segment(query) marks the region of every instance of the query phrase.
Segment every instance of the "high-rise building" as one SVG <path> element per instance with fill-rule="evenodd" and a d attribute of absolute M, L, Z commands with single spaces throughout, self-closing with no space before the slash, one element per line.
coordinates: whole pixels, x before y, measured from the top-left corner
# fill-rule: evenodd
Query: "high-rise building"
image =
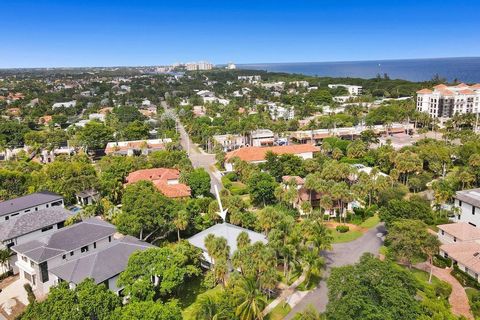
<path fill-rule="evenodd" d="M 471 113 L 478 114 L 480 111 L 480 84 L 476 84 L 471 86 L 462 83 L 455 86 L 449 86 L 442 84 L 435 86 L 433 90 L 427 89 L 423 89 L 417 92 L 417 96 L 416 109 L 421 112 L 426 112 L 433 118 L 447 119 L 456 114 L 464 114 Z"/>

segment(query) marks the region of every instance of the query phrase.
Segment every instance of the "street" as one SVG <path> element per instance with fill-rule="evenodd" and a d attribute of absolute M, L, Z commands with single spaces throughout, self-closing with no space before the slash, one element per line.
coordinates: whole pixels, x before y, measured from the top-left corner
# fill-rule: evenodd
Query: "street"
<path fill-rule="evenodd" d="M 323 279 L 315 289 L 307 294 L 291 311 L 285 318 L 287 320 L 292 319 L 295 314 L 304 310 L 307 306 L 312 305 L 318 312 L 324 312 L 328 303 L 328 290 L 326 282 L 331 269 L 332 268 L 356 263 L 364 253 L 369 252 L 377 255 L 379 250 L 383 243 L 383 238 L 385 231 L 383 224 L 380 224 L 366 232 L 363 236 L 351 242 L 346 243 L 334 244 L 332 251 L 323 252 L 323 256 L 325 257 L 326 267 L 323 274 Z"/>
<path fill-rule="evenodd" d="M 161 104 L 165 111 L 169 111 L 174 113 L 177 121 L 177 128 L 180 135 L 180 143 L 183 149 L 187 152 L 191 162 L 194 168 L 203 168 L 207 171 L 210 176 L 211 180 L 211 191 L 213 195 L 215 193 L 214 188 L 216 185 L 219 191 L 223 188 L 221 181 L 221 175 L 219 171 L 215 168 L 215 155 L 205 153 L 198 148 L 191 140 L 183 125 L 178 118 L 175 111 L 169 107 L 166 101 L 162 101 Z"/>

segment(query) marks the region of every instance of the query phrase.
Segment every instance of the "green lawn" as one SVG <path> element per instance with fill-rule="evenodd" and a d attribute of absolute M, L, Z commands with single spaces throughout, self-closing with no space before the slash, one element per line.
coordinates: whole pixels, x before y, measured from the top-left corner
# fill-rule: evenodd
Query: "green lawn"
<path fill-rule="evenodd" d="M 335 230 L 336 229 L 332 229 L 333 243 L 340 243 L 349 242 L 354 240 L 362 236 L 364 234 L 360 231 L 353 230 L 343 233 L 341 233 Z"/>
<path fill-rule="evenodd" d="M 193 279 L 187 283 L 183 291 L 181 298 L 179 299 L 180 305 L 183 310 L 182 314 L 184 319 L 190 320 L 194 320 L 192 313 L 193 311 L 193 305 L 196 300 L 200 297 L 204 295 L 211 294 L 215 294 L 223 288 L 219 285 L 212 289 L 207 290 L 200 285 L 204 277 L 199 277 L 194 279 Z"/>
<path fill-rule="evenodd" d="M 282 301 L 263 319 L 268 320 L 281 320 L 290 312 L 291 308 L 288 304 L 283 301 Z"/>
<path fill-rule="evenodd" d="M 359 225 L 360 227 L 367 228 L 369 229 L 375 227 L 380 221 L 380 217 L 379 219 L 378 215 L 375 215 L 371 217 L 366 219 L 366 220 Z"/>

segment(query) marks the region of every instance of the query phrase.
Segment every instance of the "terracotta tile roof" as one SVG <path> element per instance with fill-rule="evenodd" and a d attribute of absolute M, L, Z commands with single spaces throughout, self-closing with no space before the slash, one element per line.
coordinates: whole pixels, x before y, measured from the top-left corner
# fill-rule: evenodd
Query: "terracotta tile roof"
<path fill-rule="evenodd" d="M 159 191 L 167 197 L 172 198 L 188 197 L 191 195 L 191 191 L 190 187 L 184 184 L 180 183 L 175 183 L 169 184 L 169 180 L 178 180 L 180 176 L 180 172 L 176 169 L 166 168 L 154 168 L 152 169 L 148 169 L 138 170 L 130 173 L 127 177 L 127 185 L 133 183 L 143 180 L 151 181 L 156 186 Z"/>
<path fill-rule="evenodd" d="M 46 115 L 41 117 L 40 117 L 38 121 L 39 124 L 47 124 L 51 122 L 52 120 L 52 116 L 48 115 Z"/>
<path fill-rule="evenodd" d="M 318 152 L 321 150 L 319 148 L 313 145 L 309 144 L 301 144 L 299 145 L 276 146 L 268 147 L 246 147 L 242 148 L 229 152 L 228 152 L 225 157 L 227 161 L 235 157 L 239 157 L 242 160 L 249 162 L 257 161 L 261 161 L 265 159 L 265 154 L 269 151 L 279 155 L 286 154 L 298 154 L 312 152 Z"/>
<path fill-rule="evenodd" d="M 469 87 L 472 89 L 480 89 L 480 83 L 478 83 Z"/>
<path fill-rule="evenodd" d="M 191 191 L 190 187 L 184 184 L 178 183 L 180 184 L 166 184 L 165 182 L 161 181 L 153 181 L 154 184 L 160 192 L 164 194 L 166 197 L 173 198 L 177 198 L 190 197 L 191 193 Z"/>
<path fill-rule="evenodd" d="M 461 88 L 468 88 L 469 86 L 464 83 L 461 83 L 457 85 L 454 87 Z"/>
<path fill-rule="evenodd" d="M 287 176 L 282 176 L 282 180 L 285 184 L 286 183 L 292 180 L 292 179 L 295 180 L 295 181 L 298 187 L 299 186 L 304 185 L 305 181 L 304 179 L 298 176 L 291 176 L 285 175 Z"/>
<path fill-rule="evenodd" d="M 158 180 L 167 182 L 169 180 L 179 179 L 180 174 L 179 170 L 175 169 L 165 168 L 154 168 L 152 169 L 147 169 L 139 170 L 132 172 L 128 175 L 126 180 L 128 184 L 137 182 L 141 180 L 147 180 L 154 181 Z"/>
<path fill-rule="evenodd" d="M 465 266 L 469 269 L 475 272 L 480 274 L 480 244 L 474 241 L 472 242 L 466 242 L 450 244 L 441 245 L 440 250 L 447 253 L 450 258 Z"/>
<path fill-rule="evenodd" d="M 428 94 L 432 93 L 432 90 L 428 89 L 424 88 L 426 89 L 422 89 L 416 92 L 418 94 Z"/>
<path fill-rule="evenodd" d="M 454 95 L 454 92 L 451 91 L 447 89 L 441 89 L 443 90 L 439 90 L 441 94 L 445 96 L 449 96 Z"/>
<path fill-rule="evenodd" d="M 448 224 L 438 225 L 438 228 L 455 237 L 459 240 L 464 241 L 480 240 L 480 229 L 473 226 L 467 223 L 460 222 L 458 223 L 454 223 Z"/>
<path fill-rule="evenodd" d="M 111 113 L 113 109 L 112 107 L 105 107 L 101 109 L 98 112 L 98 113 L 103 114 Z"/>
<path fill-rule="evenodd" d="M 469 95 L 474 94 L 476 93 L 472 90 L 468 89 L 462 89 L 464 90 L 460 90 L 459 93 L 462 94 Z"/>
<path fill-rule="evenodd" d="M 436 89 L 444 89 L 448 87 L 444 84 L 440 84 L 433 87 Z"/>

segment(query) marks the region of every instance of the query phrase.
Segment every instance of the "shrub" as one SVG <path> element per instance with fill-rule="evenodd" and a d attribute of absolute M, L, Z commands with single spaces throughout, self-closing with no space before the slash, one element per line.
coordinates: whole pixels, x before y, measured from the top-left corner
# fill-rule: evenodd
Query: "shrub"
<path fill-rule="evenodd" d="M 230 179 L 226 176 L 226 175 L 221 178 L 221 180 L 223 185 L 227 190 L 230 186 L 231 188 L 232 183 Z"/>
<path fill-rule="evenodd" d="M 451 273 L 460 283 L 463 287 L 470 287 L 478 289 L 480 289 L 480 284 L 472 277 L 470 275 L 459 269 L 457 265 L 454 265 L 454 269 Z"/>
<path fill-rule="evenodd" d="M 452 263 L 451 259 L 443 257 L 444 256 L 439 255 L 435 255 L 433 258 L 433 265 L 434 265 L 440 268 L 446 268 L 451 266 L 452 264 Z"/>
<path fill-rule="evenodd" d="M 30 304 L 32 304 L 36 301 L 36 297 L 30 284 L 29 283 L 25 283 L 24 286 L 24 288 L 27 293 L 28 300 Z"/>
<path fill-rule="evenodd" d="M 224 177 L 225 177 L 229 180 L 233 182 L 234 181 L 238 181 L 238 176 L 235 172 L 231 172 L 224 175 Z"/>
<path fill-rule="evenodd" d="M 341 233 L 345 233 L 349 231 L 349 226 L 343 225 L 340 225 L 336 226 L 336 231 Z"/>

